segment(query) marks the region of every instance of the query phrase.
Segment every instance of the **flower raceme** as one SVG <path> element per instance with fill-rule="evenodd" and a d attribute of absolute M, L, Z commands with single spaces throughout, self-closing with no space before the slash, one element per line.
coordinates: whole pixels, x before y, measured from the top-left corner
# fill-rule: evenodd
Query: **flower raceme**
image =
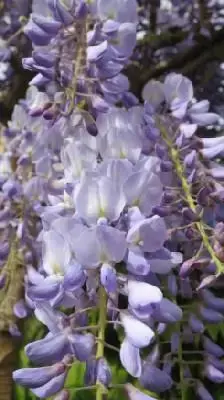
<path fill-rule="evenodd" d="M 137 106 L 127 111 L 114 108 L 106 114 L 97 116 L 96 125 L 100 133 L 96 138 L 89 136 L 81 118 L 76 126 L 78 136 L 76 141 L 69 130 L 62 131 L 64 138 L 64 147 L 60 148 L 61 158 L 56 158 L 57 164 L 52 159 L 54 167 L 54 186 L 58 188 L 57 192 L 49 194 L 47 207 L 34 205 L 39 212 L 43 222 L 39 240 L 43 244 L 41 261 L 37 272 L 31 266 L 27 269 L 26 280 L 26 299 L 29 306 L 34 309 L 37 318 L 46 323 L 42 315 L 44 309 L 52 322 L 59 320 L 58 328 L 47 324 L 49 333 L 46 338 L 28 345 L 25 350 L 30 359 L 37 364 L 46 365 L 63 362 L 63 357 L 69 354 L 72 359 L 85 362 L 87 370 L 94 355 L 97 359 L 98 340 L 88 323 L 88 309 L 98 308 L 103 300 L 101 290 L 103 288 L 106 300 L 97 329 L 104 329 L 109 322 L 123 329 L 124 336 L 119 350 L 121 363 L 130 375 L 140 379 L 141 384 L 151 390 L 165 391 L 172 387 L 173 383 L 162 370 L 152 364 L 147 367 L 147 358 L 142 357 L 142 348 L 150 349 L 156 339 L 155 331 L 162 334 L 166 325 L 181 321 L 183 315 L 181 308 L 163 295 L 160 286 L 162 277 L 174 273 L 170 291 L 176 295 L 178 289 L 175 285 L 176 270 L 182 259 L 177 251 L 170 251 L 168 243 L 170 236 L 167 226 L 173 226 L 168 213 L 162 213 L 162 208 L 168 206 L 162 202 L 173 200 L 174 194 L 165 191 L 165 178 L 170 180 L 169 173 L 163 171 L 163 161 L 169 156 L 168 149 L 155 146 L 155 135 L 153 140 L 149 138 L 147 128 L 148 120 L 153 125 L 153 119 L 147 119 L 148 107 Z M 200 318 L 210 321 L 209 312 L 202 304 L 199 309 L 199 319 L 193 316 L 188 320 L 192 330 L 202 329 L 203 325 Z M 154 382 L 146 384 L 149 369 L 158 368 L 163 384 L 157 386 Z M 43 384 L 43 397 L 50 393 L 55 393 L 63 389 L 65 383 L 61 377 L 61 387 L 49 384 L 51 392 Z M 68 318 L 64 315 L 57 316 L 56 308 L 61 306 L 71 309 L 71 314 Z M 120 296 L 127 297 L 128 309 L 118 309 L 118 302 Z M 183 212 L 183 217 L 195 223 L 199 219 L 191 216 L 192 212 Z M 182 282 L 182 295 L 186 297 L 190 289 L 186 287 L 187 282 Z M 97 377 L 94 373 L 92 385 L 97 382 Z M 113 310 L 113 321 L 107 320 Z M 151 145 L 146 148 L 145 143 L 151 140 Z M 57 175 L 56 170 L 62 171 L 64 175 Z M 126 273 L 120 266 L 126 266 Z M 63 187 L 56 185 L 59 180 Z M 72 118 L 68 115 L 68 124 Z M 101 350 L 100 359 L 104 355 Z M 55 150 L 51 148 L 52 156 Z"/>

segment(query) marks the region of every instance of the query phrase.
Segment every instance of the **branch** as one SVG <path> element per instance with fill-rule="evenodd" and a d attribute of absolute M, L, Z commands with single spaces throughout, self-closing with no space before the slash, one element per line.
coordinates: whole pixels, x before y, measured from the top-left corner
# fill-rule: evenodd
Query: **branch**
<path fill-rule="evenodd" d="M 155 33 L 156 32 L 157 24 L 157 6 L 155 2 L 153 0 L 152 3 L 150 5 L 150 23 L 149 28 L 152 33 Z"/>
<path fill-rule="evenodd" d="M 213 57 L 215 53 L 218 54 L 218 50 L 223 49 L 224 41 L 224 27 L 221 30 L 214 32 L 210 39 L 204 41 L 195 45 L 188 49 L 184 52 L 178 54 L 169 60 L 161 62 L 155 67 L 151 69 L 142 69 L 142 70 L 138 67 L 131 65 L 127 69 L 127 75 L 134 84 L 132 88 L 135 94 L 139 97 L 141 96 L 141 93 L 144 86 L 150 79 L 158 78 L 165 73 L 172 71 L 179 71 L 187 73 L 191 73 L 202 63 Z M 137 81 L 136 76 L 140 76 Z M 150 59 L 148 64 L 150 66 Z M 222 52 L 221 54 L 222 58 L 223 56 Z"/>

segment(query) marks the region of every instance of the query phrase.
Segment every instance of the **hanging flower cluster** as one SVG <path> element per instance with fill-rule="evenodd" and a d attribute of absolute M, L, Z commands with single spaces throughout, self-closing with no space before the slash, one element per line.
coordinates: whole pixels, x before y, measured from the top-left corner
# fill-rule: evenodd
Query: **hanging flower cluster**
<path fill-rule="evenodd" d="M 129 81 L 121 71 L 128 63 L 136 42 L 137 10 L 135 0 L 78 0 L 34 0 L 31 16 L 24 30 L 33 43 L 32 56 L 23 60 L 23 66 L 37 73 L 31 82 L 25 98 L 15 106 L 11 119 L 4 131 L 4 151 L 0 160 L 1 209 L 0 214 L 1 245 L 0 254 L 0 296 L 1 330 L 7 330 L 13 335 L 21 334 L 15 320 L 31 313 L 47 328 L 47 335 L 27 345 L 24 351 L 35 367 L 19 369 L 13 373 L 14 381 L 29 388 L 39 399 L 54 396 L 55 400 L 70 400 L 70 390 L 66 385 L 66 379 L 73 364 L 80 362 L 85 363 L 84 390 L 95 390 L 97 400 L 102 400 L 117 386 L 107 356 L 107 348 L 117 351 L 120 363 L 131 377 L 122 387 L 130 400 L 153 400 L 159 393 L 171 393 L 171 399 L 184 394 L 190 385 L 201 400 L 213 399 L 204 384 L 204 377 L 215 383 L 224 383 L 223 348 L 211 341 L 205 325 L 224 321 L 224 300 L 216 296 L 209 286 L 217 283 L 224 270 L 224 239 L 223 188 L 224 168 L 218 162 L 218 157 L 224 153 L 224 137 L 202 139 L 197 134 L 197 128 L 216 124 L 219 116 L 210 112 L 208 100 L 196 101 L 191 81 L 180 74 L 170 73 L 162 82 L 150 81 L 144 88 L 142 105 L 129 90 Z M 106 330 L 110 326 L 120 346 L 113 346 L 107 342 Z M 97 322 L 92 324 L 93 312 Z M 21 289 L 24 284 L 24 297 Z"/>

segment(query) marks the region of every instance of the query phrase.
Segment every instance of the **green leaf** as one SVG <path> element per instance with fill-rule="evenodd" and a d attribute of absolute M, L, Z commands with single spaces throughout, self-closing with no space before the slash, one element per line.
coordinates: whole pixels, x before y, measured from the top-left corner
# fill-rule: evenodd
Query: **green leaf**
<path fill-rule="evenodd" d="M 218 338 L 218 335 L 221 334 L 223 338 L 224 336 L 224 324 L 209 324 L 205 326 L 208 333 L 214 342 L 217 342 Z"/>

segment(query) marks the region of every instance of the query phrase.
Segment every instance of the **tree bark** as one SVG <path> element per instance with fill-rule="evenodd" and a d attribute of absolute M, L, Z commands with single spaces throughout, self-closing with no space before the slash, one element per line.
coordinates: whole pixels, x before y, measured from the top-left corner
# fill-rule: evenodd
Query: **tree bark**
<path fill-rule="evenodd" d="M 14 349 L 14 345 L 12 339 L 9 335 L 5 334 L 0 334 L 0 400 L 12 400 L 12 391 L 13 385 L 12 374 L 14 366 L 15 356 Z"/>

